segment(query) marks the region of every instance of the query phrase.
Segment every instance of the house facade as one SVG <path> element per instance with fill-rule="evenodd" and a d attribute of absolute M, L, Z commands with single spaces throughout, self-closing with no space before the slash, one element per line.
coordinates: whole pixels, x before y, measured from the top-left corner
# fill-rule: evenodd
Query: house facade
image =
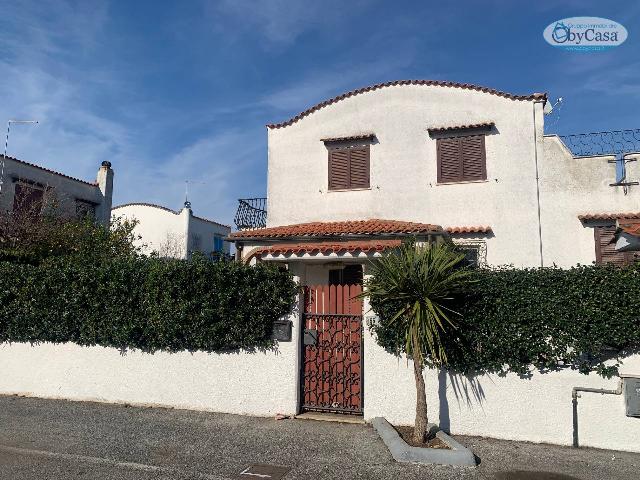
<path fill-rule="evenodd" d="M 194 215 L 190 203 L 186 201 L 184 207 L 179 211 L 175 211 L 166 207 L 147 203 L 131 203 L 117 206 L 112 209 L 113 218 L 123 218 L 137 221 L 134 231 L 135 235 L 140 237 L 136 241 L 146 254 L 155 252 L 164 257 L 187 259 L 194 252 L 200 252 L 207 256 L 229 255 L 229 243 L 223 240 L 230 234 L 231 227 L 214 221 Z"/>
<path fill-rule="evenodd" d="M 96 180 L 92 182 L 80 179 L 11 157 L 0 157 L 0 211 L 9 212 L 38 214 L 49 208 L 54 210 L 56 214 L 68 217 L 82 217 L 87 215 L 106 225 L 110 222 L 114 174 L 110 161 L 103 162 L 98 171 Z"/>
<path fill-rule="evenodd" d="M 291 378 L 291 395 L 279 410 L 287 413 L 330 412 L 362 416 L 366 419 L 382 416 L 397 424 L 412 424 L 415 404 L 413 372 L 408 361 L 392 356 L 377 344 L 369 326 L 378 320 L 366 301 L 358 300 L 369 261 L 411 237 L 422 243 L 450 239 L 465 250 L 470 261 L 480 265 L 530 267 L 600 263 L 626 264 L 636 258 L 615 248 L 616 223 L 640 217 L 640 165 L 637 161 L 640 143 L 628 142 L 621 144 L 594 136 L 563 137 L 544 134 L 545 108 L 548 113 L 546 94 L 515 95 L 473 85 L 434 81 L 399 81 L 358 89 L 320 103 L 283 122 L 268 125 L 268 176 L 267 199 L 242 199 L 235 220 L 240 229 L 229 237 L 236 245 L 236 259 L 247 263 L 274 262 L 289 269 L 303 287 L 297 310 L 290 316 L 291 344 L 282 344 L 292 356 L 280 375 Z M 517 376 L 468 378 L 442 371 L 425 371 L 428 393 L 431 411 L 439 412 L 439 423 L 454 433 L 569 444 L 578 435 L 576 418 L 581 417 L 580 444 L 612 448 L 601 439 L 616 443 L 616 448 L 638 451 L 640 420 L 625 415 L 623 397 L 585 398 L 574 413 L 571 407 L 572 387 L 617 389 L 617 379 L 605 380 L 595 375 L 583 376 L 569 369 L 544 375 L 534 372 L 527 381 Z M 631 356 L 620 371 L 623 378 L 640 377 L 640 356 Z"/>

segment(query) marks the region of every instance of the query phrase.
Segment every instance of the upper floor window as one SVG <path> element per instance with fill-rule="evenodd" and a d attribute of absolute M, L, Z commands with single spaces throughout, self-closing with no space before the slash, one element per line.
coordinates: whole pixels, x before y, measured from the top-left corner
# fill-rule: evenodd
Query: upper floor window
<path fill-rule="evenodd" d="M 336 146 L 328 146 L 328 186 L 329 190 L 361 189 L 370 187 L 370 144 L 364 145 Z"/>
<path fill-rule="evenodd" d="M 43 208 L 44 192 L 44 188 L 34 184 L 33 185 L 16 181 L 13 202 L 13 211 L 19 215 L 36 216 L 40 214 Z"/>
<path fill-rule="evenodd" d="M 96 206 L 93 202 L 85 201 L 87 200 L 75 199 L 76 213 L 76 217 L 82 219 L 88 218 L 95 219 L 96 210 Z"/>
<path fill-rule="evenodd" d="M 437 179 L 438 183 L 444 183 L 485 180 L 487 179 L 486 166 L 485 135 L 465 135 L 454 137 L 437 139 Z"/>

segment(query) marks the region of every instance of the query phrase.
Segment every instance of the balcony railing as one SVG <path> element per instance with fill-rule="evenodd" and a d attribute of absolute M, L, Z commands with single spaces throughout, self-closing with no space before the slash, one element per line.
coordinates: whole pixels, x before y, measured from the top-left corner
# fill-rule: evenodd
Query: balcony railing
<path fill-rule="evenodd" d="M 610 131 L 565 135 L 560 137 L 574 156 L 616 155 L 621 155 L 640 152 L 640 129 L 630 129 L 628 130 Z"/>
<path fill-rule="evenodd" d="M 239 205 L 234 220 L 236 227 L 240 230 L 263 228 L 267 227 L 266 226 L 267 210 L 266 206 L 267 200 L 266 198 L 250 198 L 246 199 L 239 199 Z"/>
<path fill-rule="evenodd" d="M 627 158 L 626 155 L 640 152 L 640 129 L 629 129 L 627 130 L 597 132 L 559 136 L 562 140 L 574 157 L 605 155 L 610 155 L 615 156 L 614 160 L 609 161 L 616 164 L 616 182 L 609 185 L 615 187 L 623 187 L 625 196 L 628 192 L 628 187 L 634 185 L 638 185 L 639 181 L 629 181 L 627 178 L 627 172 L 626 163 L 637 160 Z"/>

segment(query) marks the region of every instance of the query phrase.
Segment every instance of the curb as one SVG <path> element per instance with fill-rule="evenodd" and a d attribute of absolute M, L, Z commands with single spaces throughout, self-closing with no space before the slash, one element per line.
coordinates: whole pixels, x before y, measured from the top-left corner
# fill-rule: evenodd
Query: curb
<path fill-rule="evenodd" d="M 451 450 L 427 448 L 413 447 L 409 445 L 404 441 L 393 427 L 382 417 L 376 417 L 371 420 L 372 425 L 388 448 L 394 459 L 399 462 L 430 464 L 437 464 L 475 467 L 476 463 L 474 455 L 470 450 L 459 443 L 442 431 L 437 431 L 436 436 L 448 446 Z M 430 424 L 430 428 L 434 427 Z"/>

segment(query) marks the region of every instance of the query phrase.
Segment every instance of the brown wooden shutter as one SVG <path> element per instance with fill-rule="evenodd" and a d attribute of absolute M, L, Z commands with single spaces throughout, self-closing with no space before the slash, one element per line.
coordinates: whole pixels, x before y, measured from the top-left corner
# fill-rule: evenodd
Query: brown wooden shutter
<path fill-rule="evenodd" d="M 345 189 L 349 189 L 349 152 L 345 149 L 334 149 L 329 151 L 329 190 Z"/>
<path fill-rule="evenodd" d="M 369 188 L 370 184 L 369 176 L 369 146 L 353 148 L 349 149 L 350 155 L 350 188 Z"/>
<path fill-rule="evenodd" d="M 622 252 L 616 251 L 614 238 L 616 230 L 616 225 L 610 226 L 600 226 L 594 228 L 594 232 L 596 256 L 596 264 L 612 264 L 622 266 L 631 264 L 635 260 L 634 252 Z"/>
<path fill-rule="evenodd" d="M 365 146 L 329 149 L 329 189 L 334 190 L 364 188 L 370 188 L 370 151 L 369 144 Z"/>
<path fill-rule="evenodd" d="M 486 161 L 485 140 L 484 135 L 474 135 L 470 136 L 465 136 L 449 138 L 437 138 L 437 165 L 438 169 L 437 178 L 438 183 L 458 182 L 463 181 L 486 180 Z"/>
<path fill-rule="evenodd" d="M 485 135 L 473 135 L 475 136 L 461 137 L 462 176 L 465 181 L 482 180 L 486 180 L 486 164 L 485 139 Z"/>
<path fill-rule="evenodd" d="M 439 138 L 437 141 L 437 179 L 438 183 L 454 182 L 462 180 L 462 169 L 460 153 L 460 143 L 459 138 Z"/>

